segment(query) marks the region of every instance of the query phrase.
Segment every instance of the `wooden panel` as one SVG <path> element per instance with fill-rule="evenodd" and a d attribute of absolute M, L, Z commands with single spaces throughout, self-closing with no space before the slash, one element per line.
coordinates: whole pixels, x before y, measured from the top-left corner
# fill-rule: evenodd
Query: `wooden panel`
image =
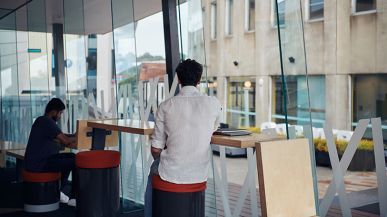
<path fill-rule="evenodd" d="M 154 127 L 154 122 L 148 122 L 148 125 L 141 121 L 136 120 L 124 119 L 116 119 L 114 120 L 102 120 L 88 121 L 87 124 L 88 127 L 104 129 L 108 130 L 117 131 L 135 134 L 146 135 L 150 135 L 153 133 Z"/>
<path fill-rule="evenodd" d="M 91 149 L 92 137 L 87 136 L 87 133 L 92 132 L 92 128 L 87 126 L 89 120 L 77 120 L 77 145 L 77 149 Z M 118 132 L 116 131 L 112 131 L 112 134 L 106 136 L 105 147 L 113 147 L 118 145 Z"/>
<path fill-rule="evenodd" d="M 264 217 L 268 216 L 305 217 L 316 216 L 314 196 L 313 181 L 311 164 L 309 147 L 307 139 L 296 139 L 294 140 L 286 140 L 256 143 L 257 155 L 257 163 L 259 186 L 262 215 Z"/>
<path fill-rule="evenodd" d="M 276 135 L 256 134 L 250 134 L 252 135 L 242 136 L 229 136 L 213 135 L 211 139 L 211 144 L 215 144 L 225 146 L 240 148 L 248 148 L 255 147 L 255 143 L 258 142 L 269 141 L 282 139 L 282 138 Z"/>

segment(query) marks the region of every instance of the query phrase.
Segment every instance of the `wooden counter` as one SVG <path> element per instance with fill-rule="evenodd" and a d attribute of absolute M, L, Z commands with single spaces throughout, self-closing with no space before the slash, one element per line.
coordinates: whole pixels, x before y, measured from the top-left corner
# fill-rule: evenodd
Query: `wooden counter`
<path fill-rule="evenodd" d="M 118 131 L 127 133 L 145 135 L 150 135 L 153 133 L 154 127 L 154 122 L 148 122 L 148 126 L 143 122 L 137 120 L 123 119 L 116 119 L 114 120 L 95 120 L 89 121 L 87 122 L 87 126 L 92 128 L 96 128 L 114 131 Z"/>
<path fill-rule="evenodd" d="M 275 136 L 263 134 L 250 134 L 252 135 L 242 136 L 229 136 L 213 135 L 211 139 L 211 144 L 213 144 L 231 147 L 240 148 L 251 148 L 255 147 L 255 143 L 257 142 L 261 142 L 277 140 L 280 140 L 285 139 L 279 136 Z"/>

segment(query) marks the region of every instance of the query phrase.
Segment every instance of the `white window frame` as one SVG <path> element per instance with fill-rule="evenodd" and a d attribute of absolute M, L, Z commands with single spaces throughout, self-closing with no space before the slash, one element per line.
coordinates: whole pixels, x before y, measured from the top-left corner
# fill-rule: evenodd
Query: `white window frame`
<path fill-rule="evenodd" d="M 232 29 L 233 19 L 232 15 L 233 15 L 232 11 L 233 9 L 231 5 L 230 7 L 230 2 L 234 0 L 226 0 L 225 7 L 225 35 L 227 36 L 231 36 L 232 34 Z"/>
<path fill-rule="evenodd" d="M 277 28 L 276 14 L 275 5 L 275 1 L 278 1 L 276 0 L 271 0 L 271 20 L 272 28 Z M 285 27 L 286 23 L 286 21 L 284 25 L 280 25 L 280 29 L 281 28 Z M 281 0 L 284 2 L 287 0 Z"/>
<path fill-rule="evenodd" d="M 249 17 L 250 13 L 250 0 L 245 0 L 245 31 L 248 32 L 254 32 L 255 30 L 255 20 L 253 21 L 254 23 L 254 27 L 253 29 L 249 29 L 250 15 Z M 255 13 L 255 8 L 254 11 Z"/>
<path fill-rule="evenodd" d="M 211 25 L 211 40 L 216 40 L 217 38 L 217 4 L 216 0 L 211 2 L 211 12 L 210 10 L 211 16 L 210 14 L 211 20 L 210 19 Z"/>
<path fill-rule="evenodd" d="M 323 17 L 319 18 L 311 18 L 310 15 L 310 11 L 311 13 L 310 8 L 311 0 L 306 0 L 305 3 L 305 13 L 306 11 L 305 21 L 312 22 L 323 21 L 324 19 L 324 14 Z M 323 0 L 323 9 L 325 13 L 325 0 Z"/>
<path fill-rule="evenodd" d="M 376 4 L 376 8 L 372 10 L 357 12 L 356 9 L 357 0 L 352 0 L 351 11 L 352 9 L 352 15 L 362 15 L 376 13 L 377 11 L 377 6 Z M 377 1 L 375 0 L 375 1 L 377 5 Z"/>

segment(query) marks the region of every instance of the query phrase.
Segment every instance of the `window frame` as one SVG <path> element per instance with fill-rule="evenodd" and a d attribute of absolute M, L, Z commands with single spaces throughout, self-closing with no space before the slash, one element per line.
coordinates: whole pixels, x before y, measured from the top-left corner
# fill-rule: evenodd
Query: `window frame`
<path fill-rule="evenodd" d="M 277 0 L 271 0 L 271 24 L 272 28 L 277 28 L 276 13 L 275 6 L 276 8 L 275 4 L 275 1 L 279 1 Z M 280 28 L 284 28 L 286 26 L 285 19 L 285 10 L 284 12 L 284 24 L 280 25 Z M 285 5 L 285 1 L 287 0 L 279 0 L 282 1 Z"/>
<path fill-rule="evenodd" d="M 217 18 L 218 13 L 217 10 L 217 2 L 216 0 L 212 0 L 210 4 L 210 22 L 211 28 L 210 30 L 211 40 L 216 40 L 218 36 L 217 22 L 218 21 Z"/>
<path fill-rule="evenodd" d="M 364 11 L 356 11 L 357 0 L 352 0 L 351 7 L 351 12 L 353 16 L 360 15 L 372 14 L 377 12 L 377 0 L 375 0 L 375 9 Z"/>
<path fill-rule="evenodd" d="M 249 29 L 250 25 L 249 25 L 251 21 L 250 18 L 250 2 L 251 0 L 246 0 L 244 1 L 245 5 L 245 9 L 244 13 L 245 17 L 244 22 L 244 28 L 245 32 L 255 32 L 255 20 L 252 21 L 254 25 L 253 24 L 253 29 Z M 256 11 L 256 0 L 253 0 L 254 2 L 254 14 Z M 254 17 L 255 19 L 255 16 Z"/>
<path fill-rule="evenodd" d="M 233 22 L 233 0 L 226 0 L 225 3 L 225 36 L 232 36 L 233 34 L 233 26 L 232 28 Z"/>
<path fill-rule="evenodd" d="M 305 3 L 305 13 L 306 11 L 305 21 L 310 22 L 315 22 L 322 21 L 324 20 L 325 4 L 325 0 L 322 0 L 323 6 L 323 16 L 321 17 L 315 18 L 311 18 L 310 14 L 311 12 L 310 8 L 311 6 L 311 0 L 306 0 Z"/>

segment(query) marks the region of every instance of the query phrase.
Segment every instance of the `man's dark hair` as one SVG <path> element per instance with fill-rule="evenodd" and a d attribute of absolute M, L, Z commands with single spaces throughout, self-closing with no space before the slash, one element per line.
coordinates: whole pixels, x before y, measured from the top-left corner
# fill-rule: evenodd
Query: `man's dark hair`
<path fill-rule="evenodd" d="M 177 75 L 183 87 L 184 86 L 196 86 L 199 82 L 201 78 L 203 70 L 203 66 L 199 63 L 194 60 L 188 59 L 183 61 L 178 65 L 176 69 Z"/>
<path fill-rule="evenodd" d="M 62 101 L 61 99 L 57 98 L 52 98 L 47 105 L 45 109 L 45 112 L 46 114 L 52 111 L 58 111 L 58 112 L 63 110 L 65 109 L 65 105 Z"/>

